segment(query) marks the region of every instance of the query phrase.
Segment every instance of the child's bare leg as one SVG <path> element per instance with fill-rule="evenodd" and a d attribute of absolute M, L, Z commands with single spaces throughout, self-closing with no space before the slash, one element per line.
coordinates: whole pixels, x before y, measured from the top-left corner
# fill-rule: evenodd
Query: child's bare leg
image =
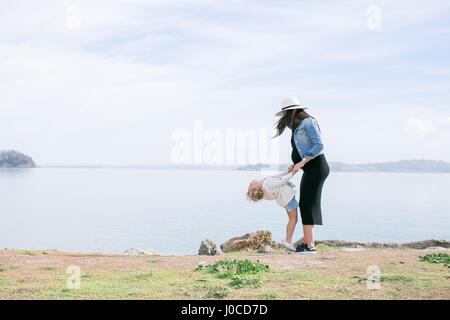
<path fill-rule="evenodd" d="M 298 221 L 297 212 L 297 208 L 287 212 L 289 220 L 289 221 L 286 228 L 286 240 L 288 243 L 292 243 L 292 238 L 296 225 Z"/>

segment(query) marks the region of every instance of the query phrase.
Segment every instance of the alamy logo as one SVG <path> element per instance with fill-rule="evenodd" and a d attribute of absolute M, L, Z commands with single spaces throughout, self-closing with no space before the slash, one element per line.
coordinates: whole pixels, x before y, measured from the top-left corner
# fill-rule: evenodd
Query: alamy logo
<path fill-rule="evenodd" d="M 67 279 L 66 285 L 68 289 L 80 289 L 80 285 L 81 271 L 80 267 L 76 265 L 71 265 L 67 268 L 66 272 L 67 274 L 71 274 L 70 275 Z"/>
<path fill-rule="evenodd" d="M 193 128 L 191 131 L 186 129 L 176 129 L 172 134 L 171 139 L 175 144 L 171 152 L 171 161 L 175 164 L 196 164 L 217 165 L 254 164 L 261 163 L 273 165 L 279 164 L 279 143 L 278 139 L 271 139 L 275 134 L 275 130 L 265 129 L 245 129 L 239 128 L 222 130 L 210 128 L 204 130 L 202 121 L 198 120 L 193 122 Z"/>
<path fill-rule="evenodd" d="M 68 29 L 73 30 L 79 30 L 81 27 L 81 12 L 80 7 L 79 7 L 75 5 L 70 5 L 72 6 L 67 7 L 67 12 L 66 25 Z"/>
<path fill-rule="evenodd" d="M 367 16 L 366 25 L 369 30 L 377 30 L 377 31 L 381 29 L 381 10 L 379 6 L 377 5 L 370 5 L 366 10 Z"/>

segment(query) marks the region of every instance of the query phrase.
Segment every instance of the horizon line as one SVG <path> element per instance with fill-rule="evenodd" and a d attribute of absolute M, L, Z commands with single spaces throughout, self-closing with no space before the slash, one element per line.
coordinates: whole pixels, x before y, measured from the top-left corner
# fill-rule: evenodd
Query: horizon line
<path fill-rule="evenodd" d="M 193 163 L 189 164 L 165 164 L 161 163 L 147 164 L 84 164 L 47 164 L 37 165 L 37 167 L 120 167 L 124 168 L 135 167 L 224 167 L 222 168 L 249 166 L 256 166 L 261 165 L 274 166 L 287 165 L 291 163 L 284 163 L 275 164 L 263 163 L 258 163 L 252 164 L 248 163 L 242 164 L 197 164 Z M 351 165 L 383 164 L 388 163 L 396 163 L 406 161 L 428 161 L 437 162 L 450 163 L 449 161 L 432 159 L 427 159 L 423 158 L 421 159 L 415 158 L 417 159 L 407 159 L 391 161 L 363 162 L 365 163 L 352 163 L 340 161 L 328 161 L 331 163 L 335 163 Z"/>

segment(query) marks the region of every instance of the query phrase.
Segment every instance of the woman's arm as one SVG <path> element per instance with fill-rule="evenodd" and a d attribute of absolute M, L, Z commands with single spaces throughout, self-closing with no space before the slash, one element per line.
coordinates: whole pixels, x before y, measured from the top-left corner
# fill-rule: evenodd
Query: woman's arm
<path fill-rule="evenodd" d="M 323 150 L 324 146 L 322 141 L 321 134 L 316 123 L 315 122 L 312 118 L 306 118 L 307 122 L 305 124 L 305 129 L 307 133 L 313 144 L 312 148 L 309 150 L 305 152 L 305 157 L 302 161 L 306 159 L 307 158 L 313 159 L 314 158 Z"/>
<path fill-rule="evenodd" d="M 322 151 L 324 147 L 321 136 L 320 132 L 316 123 L 312 118 L 308 118 L 304 120 L 308 122 L 305 123 L 305 129 L 313 144 L 312 148 L 305 152 L 305 157 L 298 163 L 294 165 L 293 172 L 295 173 L 307 163 L 318 155 Z"/>
<path fill-rule="evenodd" d="M 308 157 L 305 157 L 303 160 L 296 164 L 295 165 L 293 169 L 293 174 L 297 173 L 300 168 L 301 168 L 312 159 Z"/>

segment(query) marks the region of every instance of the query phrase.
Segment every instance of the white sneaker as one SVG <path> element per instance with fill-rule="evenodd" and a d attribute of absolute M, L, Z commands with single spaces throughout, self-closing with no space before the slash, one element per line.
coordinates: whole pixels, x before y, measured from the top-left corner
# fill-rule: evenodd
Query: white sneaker
<path fill-rule="evenodd" d="M 285 248 L 291 251 L 295 251 L 296 249 L 292 244 L 284 240 L 279 243 Z"/>

